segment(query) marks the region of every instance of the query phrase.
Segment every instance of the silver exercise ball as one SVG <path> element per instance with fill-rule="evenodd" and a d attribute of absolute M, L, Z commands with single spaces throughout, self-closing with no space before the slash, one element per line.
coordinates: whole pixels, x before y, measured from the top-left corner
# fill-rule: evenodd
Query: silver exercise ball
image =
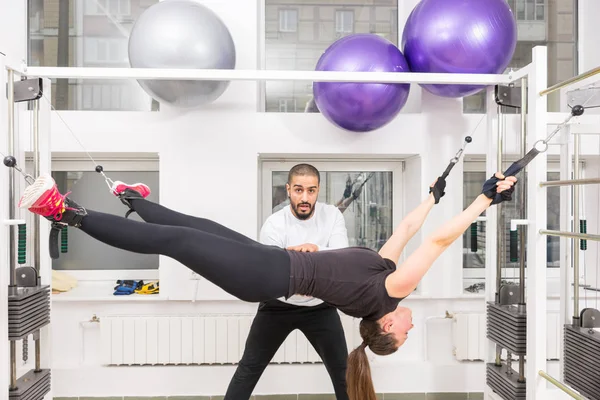
<path fill-rule="evenodd" d="M 165 0 L 151 6 L 137 19 L 130 34 L 128 51 L 130 66 L 134 68 L 210 69 L 234 69 L 236 60 L 235 45 L 227 27 L 213 11 L 193 0 Z M 193 107 L 212 102 L 222 95 L 229 85 L 229 81 L 145 80 L 139 79 L 139 83 L 146 93 L 156 100 L 179 107 Z"/>

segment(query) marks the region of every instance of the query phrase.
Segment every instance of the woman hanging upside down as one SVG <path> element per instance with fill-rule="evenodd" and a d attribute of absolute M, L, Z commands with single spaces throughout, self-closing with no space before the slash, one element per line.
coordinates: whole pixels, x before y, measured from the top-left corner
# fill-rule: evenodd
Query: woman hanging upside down
<path fill-rule="evenodd" d="M 361 246 L 317 252 L 298 252 L 262 244 L 212 221 L 181 214 L 145 199 L 151 191 L 143 184 L 129 185 L 116 181 L 111 191 L 133 211 L 137 212 L 146 223 L 85 209 L 71 199 L 60 194 L 53 179 L 47 175 L 41 176 L 26 190 L 18 205 L 53 222 L 78 228 L 98 240 L 114 247 L 142 254 L 159 254 L 171 257 L 239 299 L 250 302 L 261 302 L 297 294 L 316 297 L 336 307 L 345 314 L 361 319 L 360 332 L 364 342 L 349 355 L 348 370 L 348 393 L 351 400 L 375 400 L 375 395 L 365 348 L 369 347 L 376 355 L 391 355 L 406 341 L 408 332 L 413 327 L 411 310 L 398 306 L 400 301 L 413 292 L 419 282 L 434 262 L 471 224 L 490 205 L 511 199 L 516 179 L 498 173 L 484 184 L 482 192 L 465 210 L 441 226 L 422 243 L 398 268 L 396 262 L 407 243 L 420 228 L 429 212 L 444 194 L 445 180 L 439 179 L 431 186 L 429 195 L 420 205 L 406 216 L 379 252 Z"/>

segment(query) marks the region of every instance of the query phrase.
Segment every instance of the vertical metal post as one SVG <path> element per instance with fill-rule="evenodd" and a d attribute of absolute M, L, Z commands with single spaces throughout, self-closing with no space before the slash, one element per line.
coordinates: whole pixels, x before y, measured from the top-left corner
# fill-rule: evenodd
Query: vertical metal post
<path fill-rule="evenodd" d="M 496 259 L 496 268 L 497 272 L 496 279 L 496 301 L 499 302 L 499 294 L 501 286 L 502 270 L 501 272 L 502 256 L 502 238 L 504 234 L 502 220 L 503 222 L 501 206 L 503 204 L 501 203 L 496 205 L 497 211 L 497 231 L 496 244 L 497 248 Z M 496 153 L 498 171 L 503 170 L 503 138 L 502 136 L 504 128 L 503 120 L 501 110 L 501 106 L 498 105 L 498 112 L 499 118 L 498 118 L 497 143 L 497 155 Z"/>
<path fill-rule="evenodd" d="M 40 142 L 39 137 L 39 103 L 40 99 L 32 101 L 33 121 L 33 176 L 37 178 L 40 174 L 40 150 L 39 146 Z M 40 280 L 40 219 L 39 215 L 34 214 L 33 219 L 33 239 L 34 265 L 38 278 L 38 283 Z M 35 372 L 41 371 L 41 351 L 40 332 L 38 331 L 33 335 L 35 346 Z"/>
<path fill-rule="evenodd" d="M 15 131 L 14 126 L 14 70 L 8 69 L 7 86 L 8 110 L 7 121 L 8 119 L 8 149 L 9 155 L 16 155 Z M 9 287 L 15 287 L 16 283 L 16 250 L 15 227 L 11 225 L 9 232 L 9 253 L 10 261 L 9 268 L 10 272 L 9 279 Z M 14 220 L 16 207 L 15 200 L 15 172 L 14 168 L 9 168 L 9 183 L 8 187 L 9 195 L 9 218 Z"/>
<path fill-rule="evenodd" d="M 520 252 L 519 259 L 520 263 L 519 274 L 519 291 L 520 295 L 519 300 L 519 309 L 525 312 L 525 270 L 526 248 L 526 226 L 519 226 L 520 236 Z M 525 156 L 527 147 L 527 79 L 522 77 L 521 82 L 521 141 L 520 146 L 521 158 Z M 527 183 L 525 169 L 520 177 L 520 187 L 521 219 L 527 219 L 527 214 L 526 208 L 527 206 Z M 525 355 L 519 355 L 519 382 L 525 381 Z"/>
<path fill-rule="evenodd" d="M 7 119 L 8 121 L 8 151 L 11 156 L 16 154 L 14 114 L 14 71 L 9 69 L 7 75 L 7 89 L 8 111 Z M 16 262 L 17 258 L 16 251 L 16 243 L 15 232 L 16 226 L 10 226 L 9 233 L 9 293 L 16 288 Z M 14 168 L 9 168 L 8 196 L 9 198 L 9 219 L 15 219 L 16 204 L 15 203 L 15 172 Z M 16 390 L 17 388 L 16 341 L 10 340 L 10 390 Z"/>
<path fill-rule="evenodd" d="M 486 218 L 485 227 L 485 302 L 498 302 L 498 294 L 495 289 L 497 274 L 497 270 L 495 266 L 497 253 L 500 249 L 497 248 L 497 237 L 498 233 L 497 220 L 498 208 L 494 206 L 487 209 L 485 214 Z M 497 152 L 497 143 L 494 139 L 497 134 L 499 120 L 498 113 L 498 106 L 495 100 L 495 88 L 491 85 L 487 90 L 486 104 L 487 114 L 486 118 L 487 122 L 486 135 L 489 139 L 486 144 L 486 175 L 489 176 L 501 169 L 494 154 Z M 482 332 L 482 339 L 486 344 L 485 361 L 492 364 L 501 365 L 501 360 L 498 355 L 502 349 L 490 340 L 487 336 L 487 329 Z M 491 383 L 486 380 L 486 384 L 484 389 L 485 399 L 491 398 L 493 391 L 489 385 Z M 485 313 L 487 318 L 488 310 L 486 306 Z"/>
<path fill-rule="evenodd" d="M 580 239 L 574 237 L 573 242 L 573 255 L 574 295 L 573 318 L 573 324 L 579 324 L 579 276 L 580 256 L 580 252 L 579 248 L 580 244 Z M 573 185 L 573 232 L 579 232 L 580 226 L 580 185 Z M 573 168 L 574 174 L 573 179 L 580 179 L 580 162 L 579 158 L 580 152 L 580 136 L 576 132 L 574 135 L 574 147 Z"/>
<path fill-rule="evenodd" d="M 502 274 L 502 262 L 503 248 L 502 248 L 504 233 L 503 229 L 504 225 L 503 223 L 502 204 L 496 204 L 497 212 L 496 216 L 497 220 L 496 228 L 497 232 L 496 241 L 496 289 L 496 303 L 499 303 L 500 299 L 500 294 Z M 498 119 L 497 142 L 497 170 L 499 171 L 503 170 L 503 166 L 502 162 L 503 158 L 503 134 L 505 127 L 501 106 L 498 104 Z M 502 348 L 498 345 L 496 345 L 496 355 L 495 364 L 499 366 L 501 363 Z"/>
<path fill-rule="evenodd" d="M 36 179 L 40 174 L 40 160 L 39 137 L 39 99 L 32 102 L 33 120 L 33 175 Z M 35 214 L 33 216 L 33 234 L 34 268 L 36 269 L 39 280 L 40 270 L 40 219 L 39 215 Z"/>
<path fill-rule="evenodd" d="M 527 384 L 526 389 L 526 399 L 531 400 L 548 400 L 546 382 L 538 376 L 538 371 L 547 369 L 547 241 L 546 235 L 540 235 L 538 231 L 545 229 L 547 224 L 547 200 L 545 188 L 541 188 L 537 182 L 547 179 L 547 153 L 539 153 L 535 159 L 528 165 L 527 196 L 528 227 L 527 232 L 527 278 L 526 295 L 527 329 L 526 346 L 527 362 L 525 367 Z M 532 68 L 528 80 L 528 95 L 527 140 L 529 147 L 533 147 L 536 142 L 547 137 L 547 98 L 538 94 L 547 86 L 547 48 L 543 46 L 537 46 L 533 49 Z"/>
<path fill-rule="evenodd" d="M 561 326 L 572 323 L 571 299 L 572 293 L 572 288 L 571 284 L 573 279 L 572 270 L 573 259 L 572 258 L 572 252 L 576 250 L 571 247 L 572 240 L 565 238 L 561 238 L 560 241 L 560 297 L 560 316 Z M 560 133 L 561 146 L 560 159 L 560 179 L 565 180 L 572 179 L 573 168 L 572 159 L 573 155 L 572 146 L 572 138 L 569 124 Z M 560 186 L 560 230 L 564 232 L 573 230 L 571 217 L 572 213 L 572 186 Z M 564 355 L 564 329 L 559 329 L 559 354 Z M 564 357 L 560 356 L 559 375 L 564 380 Z"/>

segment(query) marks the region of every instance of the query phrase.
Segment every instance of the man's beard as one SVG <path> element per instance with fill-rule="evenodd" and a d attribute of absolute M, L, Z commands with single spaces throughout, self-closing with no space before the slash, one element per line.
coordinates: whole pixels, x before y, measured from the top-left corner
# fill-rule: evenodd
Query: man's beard
<path fill-rule="evenodd" d="M 292 208 L 296 217 L 301 220 L 305 220 L 310 218 L 313 215 L 314 211 L 314 207 L 309 203 L 303 202 L 305 203 L 298 203 L 298 205 L 294 205 L 292 202 Z M 300 205 L 307 205 L 310 207 L 310 211 L 307 213 L 300 213 L 298 209 Z"/>

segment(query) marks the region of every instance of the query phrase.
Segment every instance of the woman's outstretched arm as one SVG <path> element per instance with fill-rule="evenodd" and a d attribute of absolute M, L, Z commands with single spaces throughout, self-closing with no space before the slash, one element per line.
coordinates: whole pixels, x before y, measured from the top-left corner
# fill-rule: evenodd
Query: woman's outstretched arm
<path fill-rule="evenodd" d="M 444 178 L 438 178 L 430 187 L 430 194 L 418 207 L 405 216 L 405 217 L 397 227 L 392 235 L 380 250 L 379 253 L 383 258 L 389 259 L 396 263 L 409 240 L 418 232 L 432 208 L 434 204 L 438 204 L 441 197 L 445 195 L 445 189 L 446 183 Z"/>
<path fill-rule="evenodd" d="M 427 216 L 433 207 L 435 203 L 434 195 L 431 192 L 428 197 L 416 208 L 408 214 L 404 218 L 397 227 L 392 235 L 378 252 L 383 257 L 391 260 L 396 263 L 397 263 L 403 250 L 410 239 L 416 234 L 423 224 Z"/>
<path fill-rule="evenodd" d="M 439 228 L 422 243 L 418 249 L 407 258 L 405 262 L 400 265 L 396 271 L 387 278 L 386 285 L 387 292 L 390 296 L 400 298 L 405 297 L 413 292 L 419 282 L 434 262 L 455 240 L 459 238 L 475 219 L 492 204 L 492 200 L 483 194 L 481 194 L 473 201 L 469 207 Z M 506 190 L 510 190 L 516 181 L 515 177 L 510 177 L 497 183 L 497 192 L 500 193 Z M 497 174 L 498 178 L 505 179 L 502 175 Z"/>

